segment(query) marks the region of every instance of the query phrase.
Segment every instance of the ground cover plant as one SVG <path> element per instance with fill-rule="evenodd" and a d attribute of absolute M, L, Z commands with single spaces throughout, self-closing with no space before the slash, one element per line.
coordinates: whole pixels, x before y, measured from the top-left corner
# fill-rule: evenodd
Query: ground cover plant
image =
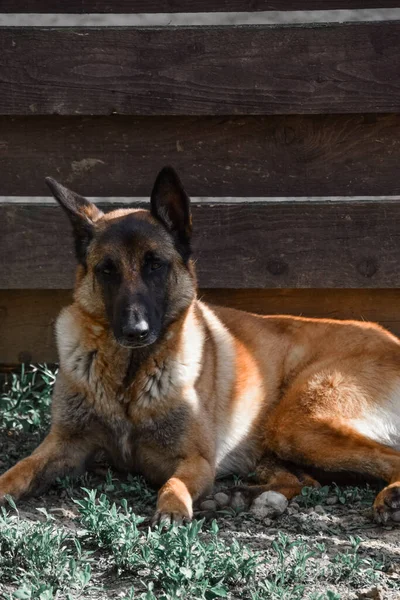
<path fill-rule="evenodd" d="M 215 518 L 197 519 L 187 526 L 167 529 L 150 529 L 149 518 L 154 508 L 156 493 L 139 477 L 124 477 L 101 467 L 98 472 L 87 474 L 78 480 L 62 479 L 45 495 L 14 504 L 12 500 L 0 510 L 0 599 L 42 599 L 109 598 L 151 600 L 238 598 L 245 600 L 284 599 L 331 600 L 365 598 L 400 599 L 400 528 L 376 526 L 371 520 L 371 503 L 376 491 L 368 486 L 352 487 L 324 486 L 318 490 L 305 488 L 300 496 L 291 502 L 287 511 L 277 519 L 257 519 L 252 513 L 228 508 L 217 510 Z M 2 472 L 35 447 L 48 428 L 51 391 L 57 370 L 38 364 L 7 376 L 0 398 L 0 468 Z M 241 482 L 234 480 L 217 483 L 215 491 Z"/>

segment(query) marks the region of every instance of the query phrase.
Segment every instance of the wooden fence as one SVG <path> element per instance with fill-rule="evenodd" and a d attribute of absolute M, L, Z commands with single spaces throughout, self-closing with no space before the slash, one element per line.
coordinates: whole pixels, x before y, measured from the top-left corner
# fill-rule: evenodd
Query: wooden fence
<path fill-rule="evenodd" d="M 48 197 L 43 177 L 50 174 L 69 187 L 106 205 L 146 201 L 158 168 L 171 163 L 180 173 L 193 200 L 196 257 L 202 294 L 208 300 L 263 313 L 284 313 L 378 320 L 400 335 L 399 290 L 400 220 L 400 23 L 386 21 L 341 24 L 174 27 L 3 27 L 0 36 L 0 362 L 55 360 L 52 324 L 59 309 L 69 301 L 73 279 L 74 261 L 69 225 L 65 216 Z M 54 0 L 2 0 L 0 12 L 87 13 L 308 10 L 376 7 L 377 2 L 328 0 L 275 2 L 262 1 L 162 0 L 72 0 L 64 6 Z M 379 2 L 380 8 L 396 7 L 396 2 Z"/>

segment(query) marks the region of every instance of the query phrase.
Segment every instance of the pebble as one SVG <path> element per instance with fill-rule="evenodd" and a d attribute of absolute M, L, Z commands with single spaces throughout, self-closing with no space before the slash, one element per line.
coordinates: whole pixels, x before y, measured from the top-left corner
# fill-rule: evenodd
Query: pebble
<path fill-rule="evenodd" d="M 326 499 L 326 504 L 329 505 L 334 505 L 338 503 L 338 497 L 336 496 L 331 496 Z"/>
<path fill-rule="evenodd" d="M 369 590 L 359 592 L 357 596 L 360 600 L 363 599 L 369 599 L 380 600 L 382 597 L 380 589 L 376 587 L 374 587 Z"/>
<path fill-rule="evenodd" d="M 217 509 L 217 503 L 213 500 L 204 500 L 200 505 L 201 510 L 208 511 L 216 511 Z"/>
<path fill-rule="evenodd" d="M 247 505 L 243 495 L 241 492 L 236 492 L 235 494 L 234 492 L 231 502 L 231 506 L 235 511 L 239 512 L 245 510 L 245 509 Z"/>
<path fill-rule="evenodd" d="M 321 515 L 325 514 L 325 512 L 324 508 L 320 505 L 316 505 L 314 509 L 316 513 Z"/>
<path fill-rule="evenodd" d="M 251 507 L 250 512 L 258 518 L 275 517 L 281 515 L 287 509 L 288 501 L 282 494 L 272 491 L 266 491 L 255 499 Z"/>
<path fill-rule="evenodd" d="M 58 516 L 70 519 L 75 519 L 76 515 L 70 510 L 62 507 L 53 507 L 55 508 L 50 508 L 50 512 Z"/>
<path fill-rule="evenodd" d="M 399 510 L 392 513 L 391 518 L 394 522 L 400 522 L 400 510 Z"/>
<path fill-rule="evenodd" d="M 229 505 L 230 498 L 227 494 L 223 492 L 219 492 L 214 495 L 214 499 L 217 503 L 219 507 L 225 507 Z"/>

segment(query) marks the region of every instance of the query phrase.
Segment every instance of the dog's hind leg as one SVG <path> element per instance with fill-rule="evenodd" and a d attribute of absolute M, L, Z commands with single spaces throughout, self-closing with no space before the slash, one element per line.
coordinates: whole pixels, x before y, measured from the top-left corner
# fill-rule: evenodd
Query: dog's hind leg
<path fill-rule="evenodd" d="M 251 506 L 255 499 L 265 492 L 271 491 L 284 496 L 287 501 L 300 494 L 303 487 L 319 487 L 319 483 L 310 476 L 296 468 L 291 469 L 286 463 L 270 452 L 266 451 L 258 463 L 254 473 L 255 485 L 244 485 L 236 486 L 230 490 L 232 495 L 232 499 L 240 493 L 241 497 L 245 502 L 247 506 Z"/>
<path fill-rule="evenodd" d="M 274 451 L 285 460 L 295 461 L 302 465 L 309 465 L 328 471 L 336 471 L 353 472 L 363 474 L 386 481 L 389 485 L 380 492 L 374 502 L 374 509 L 375 519 L 379 522 L 385 522 L 391 518 L 396 521 L 400 520 L 400 453 L 392 448 L 379 443 L 364 436 L 345 423 L 335 419 L 325 420 L 312 419 L 307 416 L 301 420 L 300 415 L 293 414 L 275 428 L 276 435 L 269 438 L 270 443 Z"/>
<path fill-rule="evenodd" d="M 19 462 L 0 477 L 0 505 L 7 494 L 17 500 L 23 496 L 41 493 L 58 477 L 71 474 L 77 475 L 84 470 L 86 461 L 93 451 L 90 441 L 66 433 L 53 428 L 45 439 L 31 455 Z"/>

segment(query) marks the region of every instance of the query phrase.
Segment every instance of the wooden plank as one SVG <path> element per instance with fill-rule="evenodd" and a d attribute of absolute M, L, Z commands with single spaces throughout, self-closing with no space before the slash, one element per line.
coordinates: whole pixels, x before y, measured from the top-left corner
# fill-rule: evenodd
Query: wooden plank
<path fill-rule="evenodd" d="M 393 112 L 400 111 L 400 23 L 386 22 L 312 26 L 209 27 L 179 28 L 70 28 L 66 29 L 16 28 L 3 29 L 0 38 L 0 114 L 82 114 L 188 115 L 267 114 Z"/>
<path fill-rule="evenodd" d="M 368 320 L 379 322 L 397 335 L 400 335 L 400 317 L 398 309 L 400 298 L 400 289 L 371 290 L 235 290 L 200 290 L 199 296 L 206 301 L 263 314 L 290 314 L 314 317 L 321 317 Z M 54 340 L 54 321 L 61 308 L 70 303 L 71 295 L 68 290 L 1 290 L 0 295 L 0 364 L 15 364 L 19 362 L 57 362 L 57 355 Z"/>
<path fill-rule="evenodd" d="M 398 285 L 399 277 L 398 268 L 400 257 L 400 201 L 376 201 L 344 200 L 340 202 L 299 201 L 275 202 L 193 204 L 194 248 L 201 287 L 230 288 L 389 288 Z M 51 205 L 46 206 L 3 204 L 0 208 L 1 235 L 0 240 L 0 289 L 31 289 L 71 288 L 73 282 L 74 262 L 69 223 L 63 212 L 58 207 Z"/>
<path fill-rule="evenodd" d="M 54 331 L 54 323 L 57 315 L 63 306 L 68 305 L 71 301 L 71 292 L 67 290 L 28 290 L 20 291 L 12 290 L 2 291 L 0 293 L 0 363 L 11 364 L 22 362 L 55 362 L 57 358 Z"/>
<path fill-rule="evenodd" d="M 0 117 L 0 195 L 25 196 L 39 196 L 48 192 L 43 180 L 48 174 L 89 196 L 148 196 L 157 170 L 170 163 L 183 175 L 188 191 L 194 196 L 325 196 L 400 195 L 400 179 L 398 172 L 400 161 L 400 115 L 292 116 L 222 118 L 218 117 Z"/>
<path fill-rule="evenodd" d="M 165 13 L 224 12 L 281 11 L 350 9 L 397 8 L 399 3 L 395 0 L 386 0 L 382 1 L 374 0 L 288 0 L 283 1 L 260 0 L 218 0 L 89 0 L 70 0 L 64 4 L 57 0 L 3 0 L 0 4 L 0 12 L 7 13 L 140 13 Z"/>

